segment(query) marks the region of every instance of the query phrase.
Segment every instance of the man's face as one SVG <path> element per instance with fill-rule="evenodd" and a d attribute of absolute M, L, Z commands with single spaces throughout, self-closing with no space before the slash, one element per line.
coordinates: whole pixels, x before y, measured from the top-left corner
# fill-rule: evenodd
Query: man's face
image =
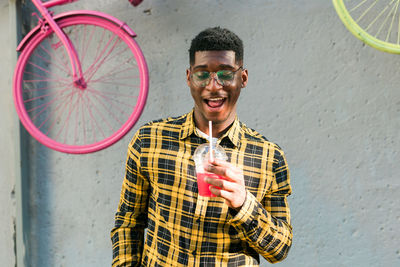
<path fill-rule="evenodd" d="M 187 71 L 187 83 L 190 88 L 195 105 L 194 110 L 195 120 L 198 128 L 208 127 L 208 121 L 211 120 L 216 127 L 217 125 L 223 129 L 227 127 L 234 121 L 236 113 L 236 106 L 242 87 L 246 86 L 248 77 L 247 70 L 240 69 L 238 68 L 243 67 L 235 62 L 235 51 L 199 51 L 195 53 L 195 60 L 193 65 Z M 194 76 L 197 71 L 216 72 L 224 70 L 236 71 L 232 80 L 224 85 L 219 84 L 217 80 L 216 74 L 212 73 L 210 82 L 202 86 L 194 80 Z"/>

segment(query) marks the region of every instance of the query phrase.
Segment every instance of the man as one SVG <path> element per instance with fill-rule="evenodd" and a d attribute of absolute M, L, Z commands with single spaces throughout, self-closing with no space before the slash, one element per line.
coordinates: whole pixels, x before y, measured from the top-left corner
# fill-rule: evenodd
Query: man
<path fill-rule="evenodd" d="M 150 122 L 140 128 L 129 145 L 125 177 L 123 183 L 120 202 L 115 219 L 115 226 L 111 233 L 113 248 L 113 266 L 259 266 L 259 254 L 272 263 L 280 261 L 286 257 L 292 242 L 292 229 L 290 223 L 290 213 L 286 198 L 291 192 L 288 167 L 283 153 L 278 146 L 268 141 L 260 134 L 241 123 L 236 116 L 236 108 L 241 89 L 245 87 L 248 81 L 248 72 L 243 66 L 243 42 L 233 33 L 228 30 L 217 27 L 205 30 L 193 39 L 190 48 L 190 66 L 187 72 L 187 82 L 194 100 L 194 108 L 191 112 L 180 117 Z M 201 144 L 207 142 L 208 124 L 212 120 L 212 135 L 225 150 L 229 158 L 227 162 L 216 160 L 208 163 L 207 171 L 223 176 L 224 179 L 205 178 L 210 185 L 210 190 L 216 197 L 211 198 L 199 196 L 198 192 L 194 162 L 192 156 L 195 149 Z M 147 235 L 144 241 L 144 231 L 147 227 Z"/>

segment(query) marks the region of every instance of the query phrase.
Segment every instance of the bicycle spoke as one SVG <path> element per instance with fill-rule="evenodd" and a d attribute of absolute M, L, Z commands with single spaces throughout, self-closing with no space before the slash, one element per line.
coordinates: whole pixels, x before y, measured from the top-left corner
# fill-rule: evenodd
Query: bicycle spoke
<path fill-rule="evenodd" d="M 49 135 L 50 132 L 52 132 L 52 130 L 55 124 L 59 119 L 60 121 L 61 116 L 64 112 L 65 109 L 69 106 L 68 103 L 69 103 L 68 101 L 64 101 L 57 106 L 54 113 L 58 111 L 59 111 L 57 115 L 55 116 L 54 117 L 53 121 L 48 128 L 46 132 L 46 135 Z M 47 118 L 42 124 L 39 128 L 39 129 L 52 117 L 53 117 L 51 113 Z M 72 92 L 66 97 L 70 96 L 70 100 L 72 98 L 75 93 L 76 92 Z M 61 107 L 62 105 L 62 108 L 60 112 L 59 109 Z"/>
<path fill-rule="evenodd" d="M 119 105 L 123 105 L 130 108 L 132 107 L 132 103 L 130 102 L 128 103 L 108 97 L 105 92 L 102 92 L 91 89 L 89 89 L 86 91 L 92 92 L 106 99 L 111 100 Z M 108 95 L 112 95 L 123 96 L 133 98 L 137 98 L 137 96 L 126 95 L 114 93 L 108 93 Z"/>
<path fill-rule="evenodd" d="M 47 81 L 45 82 L 53 81 L 51 82 L 55 81 L 59 81 L 58 82 L 62 80 L 61 78 L 59 79 L 48 79 L 47 76 L 43 76 L 33 72 L 25 71 L 24 73 L 24 77 L 25 75 L 30 76 L 34 76 L 40 78 L 44 78 L 41 80 L 23 80 L 24 82 L 27 81 L 35 82 L 40 81 Z M 71 81 L 65 81 L 65 82 L 69 83 Z"/>
<path fill-rule="evenodd" d="M 38 99 L 43 99 L 43 98 L 51 96 L 57 94 L 57 92 L 52 92 L 50 93 L 38 96 L 24 100 L 24 103 L 28 103 Z"/>
<path fill-rule="evenodd" d="M 113 59 L 114 58 L 120 58 L 121 54 L 128 51 L 130 49 L 127 46 L 120 51 L 119 52 L 115 52 L 113 57 L 110 56 L 113 51 L 115 51 L 115 46 L 116 48 L 117 44 L 121 43 L 121 39 L 117 38 L 114 44 L 108 52 L 107 54 L 102 60 L 99 64 L 97 64 L 99 67 L 105 63 Z M 124 62 L 118 62 L 118 67 L 124 66 L 122 65 L 126 63 L 127 63 L 132 59 L 134 59 L 133 55 L 132 57 L 130 57 Z M 105 49 L 101 52 L 104 53 L 109 45 L 109 41 L 106 45 Z M 110 37 L 110 42 L 113 38 L 114 40 L 114 34 L 111 39 Z M 95 74 L 95 73 L 96 72 L 92 73 L 91 77 Z M 135 65 L 137 66 L 136 63 L 135 61 Z"/>
<path fill-rule="evenodd" d="M 360 7 L 369 0 L 365 0 L 363 1 L 356 6 L 349 10 L 350 14 L 351 13 Z"/>
<path fill-rule="evenodd" d="M 86 43 L 86 48 L 83 46 L 81 62 L 84 62 L 86 57 L 86 55 L 92 40 L 94 35 L 94 30 L 92 30 L 90 34 L 90 36 L 87 42 Z M 86 24 L 85 26 L 85 33 L 86 31 Z M 85 35 L 86 37 L 86 34 Z"/>
<path fill-rule="evenodd" d="M 102 94 L 97 92 L 93 92 L 93 96 L 97 98 L 97 96 L 101 97 L 103 99 L 112 107 L 121 113 L 122 113 L 129 116 L 124 110 L 120 108 L 121 104 L 123 104 L 127 106 L 130 109 L 134 108 L 134 105 L 130 104 L 122 103 L 120 101 L 116 101 L 115 99 L 108 97 Z M 136 96 L 135 98 L 137 98 Z M 117 103 L 114 103 L 115 102 Z"/>
<path fill-rule="evenodd" d="M 114 80 L 126 80 L 130 81 L 131 80 L 135 80 L 140 78 L 141 77 L 137 75 L 125 76 L 117 76 L 118 73 L 113 74 L 115 75 L 111 75 L 103 76 L 95 80 L 93 80 L 92 79 L 91 84 L 100 83 L 107 83 L 105 82 L 113 83 Z M 129 84 L 129 86 L 133 87 L 133 84 Z M 120 73 L 124 72 L 126 71 L 122 71 Z M 126 70 L 129 71 L 129 69 Z M 133 67 L 132 69 L 134 69 Z"/>
<path fill-rule="evenodd" d="M 128 63 L 130 63 L 129 62 L 131 58 L 126 61 L 127 62 L 122 62 L 115 68 L 104 74 L 102 76 L 95 80 L 91 80 L 91 82 L 103 81 L 103 78 L 112 77 L 115 79 L 121 79 L 121 77 L 120 77 L 116 77 L 118 73 L 129 72 L 132 70 L 138 69 L 136 64 L 128 68 L 124 66 Z M 123 78 L 139 78 L 136 76 L 131 76 L 129 77 L 122 77 Z M 119 70 L 120 69 L 122 70 Z"/>
<path fill-rule="evenodd" d="M 95 123 L 97 127 L 102 134 L 105 139 L 106 136 L 103 131 L 101 127 L 99 126 L 97 121 L 93 115 L 92 111 L 89 104 L 87 105 L 86 105 L 88 109 L 90 115 L 92 119 Z M 87 94 L 86 96 L 87 100 L 90 104 L 90 100 L 91 99 L 87 98 Z M 95 132 L 94 129 L 93 131 Z"/>
<path fill-rule="evenodd" d="M 375 0 L 375 1 L 370 7 L 366 9 L 362 15 L 357 19 L 356 20 L 357 24 L 372 8 L 373 8 L 378 1 L 379 0 Z"/>
<path fill-rule="evenodd" d="M 68 132 L 68 127 L 70 118 L 73 111 L 77 105 L 78 101 L 78 100 L 72 105 L 71 105 L 73 101 L 73 96 L 76 94 L 74 93 L 71 97 L 69 107 L 69 111 L 65 122 L 62 126 L 60 130 L 58 132 L 55 138 L 57 140 L 62 132 L 64 128 L 66 128 L 64 136 L 64 144 L 66 141 L 66 136 Z M 78 94 L 79 96 L 79 91 Z M 78 98 L 79 100 L 79 97 Z"/>
<path fill-rule="evenodd" d="M 95 99 L 96 99 L 98 103 L 104 107 L 104 110 L 108 111 L 108 112 L 111 116 L 116 121 L 120 124 L 122 124 L 122 123 L 118 118 L 118 117 L 114 115 L 114 114 L 104 103 L 104 102 L 95 95 L 93 95 Z M 117 110 L 121 111 L 120 109 Z"/>
<path fill-rule="evenodd" d="M 93 102 L 88 98 L 89 105 L 91 103 L 94 109 L 97 113 L 95 114 L 99 114 L 100 118 L 101 116 L 102 121 L 106 123 L 109 128 L 110 131 L 113 132 L 114 132 L 114 130 L 112 126 L 109 122 L 103 115 Z"/>
<path fill-rule="evenodd" d="M 56 79 L 33 79 L 27 80 L 27 79 L 22 81 L 25 83 L 31 83 L 46 82 L 57 82 L 60 80 Z"/>
<path fill-rule="evenodd" d="M 65 69 L 64 71 L 67 75 L 72 76 L 72 68 L 71 68 L 69 56 L 67 55 L 67 51 L 63 44 L 61 40 L 58 40 L 58 37 L 53 37 L 56 35 L 52 34 L 53 38 L 55 38 L 59 41 L 56 43 L 50 43 L 50 39 L 47 39 L 47 45 L 51 47 L 53 52 L 48 52 L 52 59 Z M 62 47 L 61 52 L 60 52 L 59 48 Z"/>
<path fill-rule="evenodd" d="M 83 37 L 81 43 L 81 47 L 77 50 L 82 51 L 78 54 L 80 54 L 80 59 L 83 63 L 85 56 L 85 52 L 84 54 L 85 50 L 84 52 L 85 43 L 90 43 L 86 41 L 87 33 L 86 34 L 87 27 L 85 24 L 83 27 L 79 27 L 83 32 Z M 90 47 L 87 44 L 86 48 Z M 78 26 L 75 26 L 75 28 L 78 28 Z M 77 43 L 80 40 L 76 40 Z"/>
<path fill-rule="evenodd" d="M 106 97 L 106 95 L 116 96 L 120 96 L 130 98 L 136 98 L 138 97 L 131 94 L 126 94 L 114 92 L 106 91 L 102 91 L 94 89 L 90 87 L 86 89 L 88 90 L 86 91 L 92 92 L 103 95 Z"/>
<path fill-rule="evenodd" d="M 378 19 L 382 16 L 389 6 L 390 5 L 386 5 L 386 7 L 378 14 L 379 15 L 375 17 L 366 28 L 365 30 L 367 31 L 371 28 L 369 27 L 372 27 Z M 372 8 L 374 5 L 371 6 L 371 7 Z M 370 10 L 369 8 L 368 11 Z"/>
<path fill-rule="evenodd" d="M 377 37 L 383 28 L 387 21 L 390 15 L 390 11 L 391 12 L 390 10 L 388 16 L 386 16 L 386 17 L 379 28 L 377 33 L 376 33 L 375 37 Z M 387 5 L 386 6 L 384 10 L 385 11 L 387 10 L 394 1 L 395 0 L 391 0 L 393 1 L 391 2 Z"/>
<path fill-rule="evenodd" d="M 67 65 L 65 63 L 61 62 L 59 62 L 58 58 L 53 56 L 41 45 L 40 48 L 48 54 L 48 55 L 52 60 L 45 59 L 42 55 L 41 57 L 38 52 L 35 52 L 34 55 L 36 57 L 43 60 L 45 62 L 54 66 L 60 70 L 61 71 L 65 73 L 71 74 L 71 72 Z M 60 64 L 55 64 L 55 63 L 59 63 Z"/>
<path fill-rule="evenodd" d="M 50 88 L 50 87 L 46 86 L 48 87 L 43 87 L 32 89 L 23 89 L 22 92 L 28 95 L 31 95 L 33 93 L 43 91 L 49 90 Z M 63 88 L 68 88 L 72 87 L 69 85 L 61 85 L 59 86 L 52 86 L 51 89 L 54 90 L 54 89 Z M 30 92 L 31 94 L 29 94 Z"/>
<path fill-rule="evenodd" d="M 95 61 L 93 65 L 92 63 L 92 68 L 87 72 L 91 74 L 88 75 L 87 81 L 89 82 L 96 72 L 102 65 L 104 62 L 112 52 L 115 47 L 120 40 L 118 38 L 114 43 L 110 50 L 108 52 L 98 64 L 98 61 Z M 111 38 L 102 52 L 103 55 L 105 51 L 106 51 L 113 38 Z"/>
<path fill-rule="evenodd" d="M 118 57 L 122 55 L 121 54 L 128 51 L 129 47 L 125 47 L 122 51 L 116 52 L 114 55 L 114 57 Z M 112 59 L 112 57 L 109 57 L 109 53 L 110 55 L 113 49 L 114 51 L 114 47 L 117 45 L 117 41 L 119 43 L 122 41 L 119 39 L 117 39 L 107 56 L 108 58 L 108 60 L 107 61 Z M 129 62 L 132 58 L 133 59 L 135 58 L 133 56 L 129 57 L 125 62 L 118 62 L 118 66 L 120 66 L 124 64 Z M 104 59 L 103 62 L 104 64 Z"/>
<path fill-rule="evenodd" d="M 82 97 L 81 96 L 80 101 L 82 104 L 81 111 L 82 109 L 81 115 L 82 113 L 82 121 L 83 127 L 82 125 L 83 133 L 83 143 L 86 144 L 86 131 L 85 118 L 84 113 L 85 115 L 84 109 L 84 105 Z"/>
<path fill-rule="evenodd" d="M 75 113 L 75 122 L 73 143 L 74 145 L 78 144 L 76 142 L 78 138 L 78 133 L 77 133 L 79 122 L 79 113 L 80 103 L 79 105 L 81 98 L 81 94 L 83 92 L 78 93 L 77 105 L 77 109 Z M 64 136 L 64 143 L 67 143 L 66 134 Z M 83 125 L 83 130 L 85 130 L 84 127 Z M 84 123 L 83 121 L 82 123 Z"/>
<path fill-rule="evenodd" d="M 101 56 L 102 55 L 100 51 L 102 50 L 100 48 L 106 33 L 105 29 L 103 29 L 103 32 L 99 41 L 98 40 L 98 45 L 96 51 L 95 49 L 96 53 L 94 56 L 94 60 L 93 62 L 89 67 L 88 65 L 88 69 L 84 75 L 85 77 L 86 75 L 86 73 L 90 71 L 94 64 L 96 64 L 96 63 Z M 95 31 L 95 27 L 92 31 L 93 32 Z"/>
<path fill-rule="evenodd" d="M 67 105 L 67 103 L 66 101 L 62 101 L 56 106 L 55 111 L 59 111 L 58 110 L 62 105 L 64 110 L 65 109 Z M 38 129 L 41 129 L 46 122 L 52 117 L 52 116 L 51 112 L 45 119 L 38 127 Z M 58 118 L 57 116 L 56 118 L 53 122 L 51 126 L 47 131 L 45 134 L 48 135 L 49 131 L 51 130 L 52 126 L 56 121 Z M 73 92 L 70 93 L 62 98 L 67 98 L 69 96 L 73 94 Z M 43 111 L 42 109 L 41 113 Z"/>
<path fill-rule="evenodd" d="M 115 82 L 109 81 L 111 82 L 102 81 L 103 84 L 117 85 L 125 87 L 127 87 L 131 88 L 132 86 L 132 84 L 128 84 Z"/>
<path fill-rule="evenodd" d="M 38 65 L 32 62 L 28 62 L 28 65 L 30 65 L 38 69 L 43 71 L 45 73 L 52 74 L 51 72 L 47 70 L 42 67 L 41 67 Z M 61 78 L 59 77 L 55 77 L 59 80 L 61 80 Z"/>
<path fill-rule="evenodd" d="M 57 54 L 56 55 L 48 50 L 42 45 L 42 44 L 38 46 L 50 57 L 52 61 L 51 60 L 52 65 L 53 63 L 54 62 L 59 64 L 54 64 L 56 66 L 61 70 L 66 73 L 71 74 L 72 74 L 70 69 L 67 64 L 60 59 L 59 58 Z M 48 40 L 47 42 L 50 47 L 54 46 L 52 45 L 54 44 L 50 44 Z"/>
<path fill-rule="evenodd" d="M 96 137 L 96 133 L 94 120 L 95 121 L 94 117 L 93 117 L 90 109 L 86 103 L 85 97 L 83 97 L 81 98 L 82 102 L 82 118 L 84 118 L 85 110 L 86 109 L 89 114 L 88 118 L 93 118 L 90 121 L 91 129 L 93 133 L 93 142 L 96 142 L 97 138 Z M 86 131 L 84 131 L 84 136 L 86 136 Z M 96 123 L 97 125 L 97 122 Z"/>
<path fill-rule="evenodd" d="M 400 43 L 400 13 L 398 17 L 398 21 L 397 36 L 397 43 L 395 44 L 399 45 Z"/>
<path fill-rule="evenodd" d="M 26 111 L 29 113 L 39 108 L 43 108 L 42 107 L 44 108 L 42 109 L 32 117 L 31 118 L 32 121 L 35 121 L 37 117 L 49 108 L 49 106 L 55 102 L 60 98 L 56 97 L 50 101 L 41 105 Z M 61 95 L 64 92 L 60 92 Z M 74 92 L 69 93 L 71 94 Z M 65 97 L 64 95 L 63 99 Z"/>
<path fill-rule="evenodd" d="M 393 13 L 392 18 L 389 29 L 388 30 L 387 35 L 385 41 L 388 41 L 390 36 L 392 27 L 395 19 L 399 4 L 399 2 L 398 0 L 395 6 L 394 4 L 394 8 L 393 6 L 391 13 Z"/>

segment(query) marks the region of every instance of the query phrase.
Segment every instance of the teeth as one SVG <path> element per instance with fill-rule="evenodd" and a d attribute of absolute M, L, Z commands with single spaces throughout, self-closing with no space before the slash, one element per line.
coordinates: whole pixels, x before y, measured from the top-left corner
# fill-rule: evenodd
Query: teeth
<path fill-rule="evenodd" d="M 210 99 L 208 100 L 210 101 L 221 101 L 225 98 L 212 98 Z"/>

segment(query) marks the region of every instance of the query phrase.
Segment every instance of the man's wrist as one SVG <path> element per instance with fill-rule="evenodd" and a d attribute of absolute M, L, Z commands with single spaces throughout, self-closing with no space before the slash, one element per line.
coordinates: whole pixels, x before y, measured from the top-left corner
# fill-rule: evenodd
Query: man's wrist
<path fill-rule="evenodd" d="M 229 212 L 233 218 L 234 217 L 240 212 L 240 211 L 244 205 L 246 201 L 247 195 L 247 189 L 245 192 L 245 196 L 242 204 L 240 204 L 242 205 L 236 208 L 229 208 Z"/>

